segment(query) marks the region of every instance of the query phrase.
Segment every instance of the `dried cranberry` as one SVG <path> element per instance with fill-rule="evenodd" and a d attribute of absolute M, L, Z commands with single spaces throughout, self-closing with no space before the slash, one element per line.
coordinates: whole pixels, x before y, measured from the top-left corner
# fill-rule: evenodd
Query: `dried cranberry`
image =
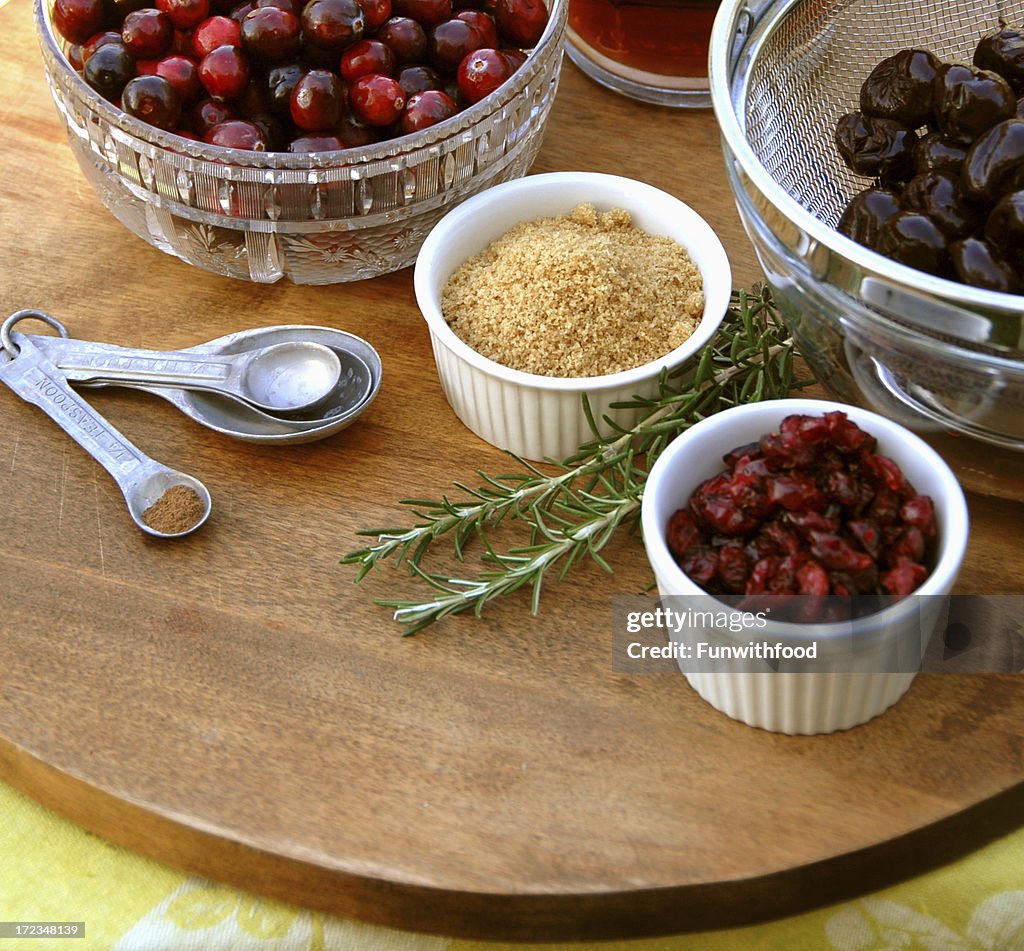
<path fill-rule="evenodd" d="M 927 576 L 927 569 L 921 564 L 905 559 L 901 559 L 896 566 L 885 572 L 880 576 L 880 584 L 886 592 L 901 597 L 905 597 L 917 589 Z"/>
<path fill-rule="evenodd" d="M 768 590 L 768 585 L 776 570 L 781 560 L 778 556 L 766 556 L 755 563 L 750 573 L 745 590 L 745 594 L 761 594 Z"/>
<path fill-rule="evenodd" d="M 698 540 L 700 533 L 698 528 L 694 521 L 693 517 L 687 509 L 680 509 L 675 512 L 670 520 L 667 528 L 666 539 L 670 552 L 677 557 L 682 556 L 694 542 Z"/>
<path fill-rule="evenodd" d="M 810 531 L 825 532 L 838 532 L 841 528 L 839 519 L 821 511 L 787 511 L 784 516 L 785 523 L 792 527 L 803 537 L 809 537 Z"/>
<path fill-rule="evenodd" d="M 809 535 L 811 543 L 811 554 L 828 569 L 855 574 L 869 568 L 873 562 L 871 556 L 865 552 L 856 552 L 847 541 L 834 533 L 812 532 Z"/>
<path fill-rule="evenodd" d="M 820 564 L 813 560 L 808 560 L 798 569 L 796 575 L 797 593 L 801 595 L 820 596 L 827 596 L 830 592 L 830 583 L 828 574 Z"/>
<path fill-rule="evenodd" d="M 779 521 L 770 521 L 761 528 L 759 535 L 767 544 L 767 550 L 774 554 L 787 555 L 795 554 L 801 547 L 800 538 Z"/>
<path fill-rule="evenodd" d="M 703 545 L 694 545 L 689 548 L 683 558 L 681 566 L 686 574 L 698 585 L 707 586 L 715 579 L 718 569 L 718 554 L 712 547 Z"/>
<path fill-rule="evenodd" d="M 847 522 L 847 529 L 852 536 L 871 557 L 877 560 L 881 552 L 883 538 L 879 526 L 870 520 L 862 519 L 857 519 Z"/>
<path fill-rule="evenodd" d="M 730 542 L 718 548 L 718 557 L 717 572 L 722 585 L 727 593 L 740 594 L 745 593 L 746 583 L 750 568 L 750 563 L 743 546 L 737 542 Z"/>
<path fill-rule="evenodd" d="M 919 529 L 925 538 L 934 538 L 936 533 L 934 506 L 932 499 L 927 496 L 915 495 L 906 501 L 900 509 L 900 516 L 904 522 Z"/>

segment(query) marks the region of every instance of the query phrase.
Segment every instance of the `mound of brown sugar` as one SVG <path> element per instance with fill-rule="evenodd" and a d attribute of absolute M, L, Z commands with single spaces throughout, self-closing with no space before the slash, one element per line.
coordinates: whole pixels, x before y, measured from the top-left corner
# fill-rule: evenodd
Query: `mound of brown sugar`
<path fill-rule="evenodd" d="M 591 204 L 580 204 L 567 216 L 540 219 L 518 225 L 461 266 L 450 278 L 442 294 L 442 312 L 454 332 L 477 352 L 505 366 L 539 375 L 569 377 L 602 375 L 636 367 L 662 356 L 682 344 L 695 329 L 704 311 L 704 297 L 700 272 L 677 241 L 651 235 L 633 226 L 629 212 L 616 209 L 600 215 Z"/>

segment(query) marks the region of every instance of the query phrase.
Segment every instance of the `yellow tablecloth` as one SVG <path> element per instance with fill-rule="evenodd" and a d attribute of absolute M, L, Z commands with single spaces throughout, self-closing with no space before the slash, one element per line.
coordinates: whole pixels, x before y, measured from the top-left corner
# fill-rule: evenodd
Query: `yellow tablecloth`
<path fill-rule="evenodd" d="M 5 784 L 0 783 L 0 921 L 85 921 L 85 938 L 0 938 L 0 948 L 70 951 L 505 951 L 518 946 L 417 935 L 362 924 L 272 902 L 180 872 L 105 841 L 45 809 Z M 955 863 L 856 901 L 758 926 L 667 938 L 580 945 L 580 949 L 652 951 L 1024 951 L 1024 828 Z M 538 951 L 556 947 L 532 945 Z"/>

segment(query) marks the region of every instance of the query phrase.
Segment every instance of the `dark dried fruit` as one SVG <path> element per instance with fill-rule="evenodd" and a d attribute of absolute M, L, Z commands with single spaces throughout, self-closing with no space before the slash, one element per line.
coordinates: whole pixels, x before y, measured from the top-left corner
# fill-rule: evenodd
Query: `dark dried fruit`
<path fill-rule="evenodd" d="M 849 168 L 857 174 L 889 181 L 898 181 L 906 177 L 913 168 L 913 150 L 918 139 L 915 131 L 892 119 L 876 118 L 858 111 L 842 116 L 836 124 L 835 142 L 842 158 Z"/>
<path fill-rule="evenodd" d="M 908 127 L 915 128 L 928 124 L 932 120 L 934 103 L 934 82 L 942 62 L 929 51 L 922 49 L 905 49 L 882 61 L 871 72 L 862 86 L 860 96 L 860 108 L 866 114 L 877 117 L 893 119 Z"/>
<path fill-rule="evenodd" d="M 941 69 L 936 81 L 935 113 L 939 131 L 949 139 L 968 143 L 994 125 L 1015 115 L 1016 97 L 1008 82 L 996 73 L 961 64 L 947 64 Z"/>
<path fill-rule="evenodd" d="M 838 230 L 851 239 L 870 248 L 877 249 L 877 240 L 880 229 L 887 221 L 903 210 L 899 195 L 895 190 L 879 187 L 871 187 L 861 191 L 849 202 L 838 224 Z"/>
<path fill-rule="evenodd" d="M 970 237 L 950 245 L 950 258 L 955 273 L 960 281 L 971 286 L 1007 293 L 1021 293 L 1024 289 L 1016 272 L 988 242 L 980 238 Z"/>
<path fill-rule="evenodd" d="M 962 187 L 970 197 L 981 202 L 994 203 L 1005 193 L 1024 186 L 1024 119 L 1013 118 L 1000 123 L 988 130 L 972 144 L 967 154 L 961 174 Z"/>
<path fill-rule="evenodd" d="M 951 240 L 964 237 L 975 232 L 982 224 L 982 217 L 976 205 L 969 200 L 960 187 L 958 176 L 942 171 L 931 171 L 917 175 L 906 184 L 902 198 L 907 210 L 922 212 L 930 217 Z"/>
<path fill-rule="evenodd" d="M 950 270 L 947 238 L 937 223 L 930 216 L 914 211 L 903 211 L 885 223 L 879 233 L 877 250 L 895 261 L 937 276 L 946 276 Z"/>
<path fill-rule="evenodd" d="M 997 73 L 1009 82 L 1018 93 L 1024 90 L 1024 31 L 1004 26 L 1000 26 L 984 35 L 979 42 L 973 57 L 973 62 L 976 67 Z"/>
<path fill-rule="evenodd" d="M 1013 264 L 1019 267 L 1024 266 L 1024 190 L 1005 195 L 993 208 L 985 224 L 985 240 Z"/>
<path fill-rule="evenodd" d="M 967 154 L 967 147 L 962 143 L 951 142 L 937 132 L 931 132 L 920 138 L 914 150 L 914 169 L 917 174 L 929 171 L 938 170 L 959 173 Z"/>

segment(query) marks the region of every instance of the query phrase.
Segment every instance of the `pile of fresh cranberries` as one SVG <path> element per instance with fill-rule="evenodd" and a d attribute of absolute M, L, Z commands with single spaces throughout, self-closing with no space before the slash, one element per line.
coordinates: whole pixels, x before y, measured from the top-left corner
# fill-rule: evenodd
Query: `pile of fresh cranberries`
<path fill-rule="evenodd" d="M 667 545 L 680 566 L 692 581 L 714 595 L 801 595 L 854 597 L 860 595 L 908 595 L 918 588 L 930 572 L 927 566 L 936 534 L 933 501 L 916 493 L 896 463 L 877 452 L 876 440 L 838 410 L 819 416 L 791 415 L 782 422 L 780 429 L 725 455 L 726 471 L 702 483 L 692 494 L 687 507 L 674 513 L 667 528 Z"/>
<path fill-rule="evenodd" d="M 154 0 L 90 0 L 54 0 L 53 23 L 67 42 L 66 56 L 93 89 L 137 118 L 160 129 L 221 146 L 246 150 L 308 152 L 360 146 L 424 129 L 483 99 L 511 77 L 543 34 L 549 15 L 543 0 L 223 0 Z"/>

